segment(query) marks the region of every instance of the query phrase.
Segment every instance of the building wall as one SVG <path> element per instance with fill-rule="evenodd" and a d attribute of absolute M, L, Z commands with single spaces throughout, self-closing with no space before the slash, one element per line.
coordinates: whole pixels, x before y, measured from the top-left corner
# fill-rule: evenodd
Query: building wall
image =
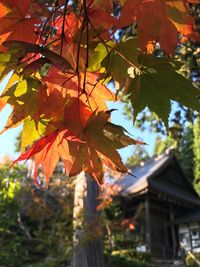
<path fill-rule="evenodd" d="M 199 252 L 200 252 L 200 226 L 199 222 L 191 222 L 193 223 L 181 224 L 179 226 L 179 233 L 180 241 L 186 251 Z"/>

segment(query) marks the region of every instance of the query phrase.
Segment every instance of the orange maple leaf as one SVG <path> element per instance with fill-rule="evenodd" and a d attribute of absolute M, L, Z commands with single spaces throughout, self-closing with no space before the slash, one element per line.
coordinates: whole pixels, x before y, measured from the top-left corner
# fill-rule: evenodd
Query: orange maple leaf
<path fill-rule="evenodd" d="M 40 187 L 40 185 L 38 181 L 38 174 L 37 172 L 40 165 L 42 165 L 43 170 L 46 178 L 46 186 L 48 186 L 49 178 L 51 177 L 60 157 L 62 158 L 67 156 L 63 155 L 63 151 L 69 153 L 67 150 L 67 146 L 64 150 L 63 146 L 66 142 L 65 141 L 66 139 L 71 140 L 73 140 L 77 142 L 79 141 L 74 135 L 67 130 L 60 129 L 50 133 L 40 139 L 29 148 L 26 152 L 21 155 L 20 155 L 18 159 L 14 161 L 14 163 L 18 161 L 25 160 L 27 160 L 34 156 L 35 165 L 34 176 L 34 180 L 36 184 Z"/>
<path fill-rule="evenodd" d="M 87 107 L 77 101 L 73 103 L 71 107 L 66 107 L 65 122 L 62 128 L 52 132 L 40 139 L 18 158 L 15 162 L 28 159 L 34 156 L 35 163 L 34 180 L 38 185 L 38 169 L 41 164 L 46 180 L 46 185 L 48 185 L 49 179 L 52 175 L 54 169 L 60 157 L 63 160 L 66 172 L 68 176 L 74 176 L 83 171 L 93 176 L 100 186 L 103 182 L 103 163 L 112 162 L 112 168 L 123 173 L 126 172 L 126 168 L 123 163 L 120 156 L 116 150 L 118 148 L 118 144 L 112 139 L 111 135 L 117 131 L 119 135 L 119 141 L 123 134 L 124 139 L 126 137 L 125 133 L 121 133 L 121 129 L 114 129 L 114 132 L 110 131 L 109 136 L 106 132 L 106 125 L 110 116 L 110 112 L 106 112 L 102 111 L 97 113 L 91 113 Z M 138 142 L 128 136 L 127 138 L 128 144 L 135 144 Z M 88 118 L 83 123 L 82 118 Z M 122 148 L 124 143 L 122 142 Z M 77 107 L 79 105 L 79 110 Z"/>
<path fill-rule="evenodd" d="M 38 37 L 35 32 L 35 25 L 38 21 L 38 19 L 34 17 L 32 17 L 29 11 L 30 9 L 30 0 L 21 0 L 17 1 L 11 0 L 1 0 L 0 3 L 0 37 L 1 43 L 6 40 L 11 40 L 26 41 L 35 43 Z"/>
<path fill-rule="evenodd" d="M 76 35 L 79 29 L 81 28 L 82 24 L 82 17 L 78 17 L 73 11 L 70 11 L 68 15 L 64 16 L 64 15 L 58 17 L 54 23 L 54 27 L 57 29 L 56 34 L 54 37 L 57 41 L 53 42 L 53 44 L 52 49 L 56 52 L 65 57 L 75 69 L 76 67 L 77 62 L 76 62 L 78 46 Z M 78 48 L 82 51 L 84 49 L 80 48 Z"/>
<path fill-rule="evenodd" d="M 5 107 L 6 103 L 4 100 L 0 98 L 0 111 Z"/>
<path fill-rule="evenodd" d="M 189 16 L 188 8 L 183 0 L 149 0 L 151 1 L 139 0 L 134 1 L 130 0 L 127 0 L 123 6 L 121 14 L 117 23 L 117 29 L 131 24 L 136 21 L 138 25 L 139 44 L 141 49 L 145 52 L 147 45 L 151 42 L 159 42 L 162 48 L 168 55 L 173 53 L 178 41 L 178 34 L 180 33 L 188 36 L 192 34 L 193 20 Z"/>
<path fill-rule="evenodd" d="M 79 78 L 77 75 L 73 75 L 65 74 L 61 72 L 55 68 L 51 68 L 47 75 L 43 80 L 46 84 L 48 92 L 50 92 L 55 89 L 61 92 L 64 98 L 68 94 L 74 98 L 79 98 L 84 104 L 90 108 L 93 113 L 96 109 L 101 110 L 107 110 L 107 106 L 105 101 L 115 101 L 116 97 L 114 93 L 104 85 L 98 80 L 99 76 L 96 74 L 90 73 L 88 72 L 86 76 L 85 91 L 84 93 L 83 89 L 84 85 L 83 86 L 84 80 L 84 74 L 80 73 Z"/>

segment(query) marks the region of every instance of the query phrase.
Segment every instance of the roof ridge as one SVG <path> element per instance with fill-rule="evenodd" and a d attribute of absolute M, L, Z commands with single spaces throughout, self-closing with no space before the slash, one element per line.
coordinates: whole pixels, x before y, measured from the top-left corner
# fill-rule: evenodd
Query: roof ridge
<path fill-rule="evenodd" d="M 158 155 L 153 156 L 146 160 L 141 161 L 141 162 L 130 169 L 133 170 L 133 169 L 138 167 L 142 167 L 147 164 L 151 162 L 160 160 L 164 157 L 167 156 L 171 157 L 169 156 L 174 156 L 174 153 L 172 148 L 167 148 L 164 152 Z"/>

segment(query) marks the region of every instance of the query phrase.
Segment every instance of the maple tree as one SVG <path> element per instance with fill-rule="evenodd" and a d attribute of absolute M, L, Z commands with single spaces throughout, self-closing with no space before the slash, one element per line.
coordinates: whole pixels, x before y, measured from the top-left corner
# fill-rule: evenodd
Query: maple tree
<path fill-rule="evenodd" d="M 113 124 L 110 120 L 110 115 L 113 110 L 108 110 L 106 101 L 120 101 L 120 94 L 124 95 L 131 101 L 134 111 L 134 117 L 147 106 L 159 116 L 167 126 L 171 100 L 175 100 L 192 109 L 199 111 L 199 90 L 179 73 L 181 63 L 173 60 L 173 54 L 180 37 L 198 39 L 198 35 L 194 30 L 194 22 L 189 16 L 188 3 L 198 3 L 198 0 L 121 0 L 117 1 L 107 0 L 82 0 L 78 1 L 60 0 L 39 1 L 29 0 L 0 0 L 0 77 L 1 81 L 10 73 L 10 78 L 0 98 L 0 111 L 7 104 L 11 105 L 12 111 L 2 132 L 23 123 L 22 144 L 22 153 L 15 162 L 34 158 L 35 162 L 34 181 L 39 185 L 37 172 L 40 165 L 43 169 L 47 184 L 59 159 L 63 160 L 66 172 L 70 176 L 74 176 L 83 170 L 94 177 L 99 184 L 103 184 L 103 163 L 116 171 L 126 173 L 127 170 L 116 150 L 131 144 L 143 144 L 128 135 L 122 126 Z M 138 37 L 117 38 L 119 30 L 134 23 L 137 24 Z M 157 58 L 151 54 L 158 43 L 166 54 L 163 58 Z M 109 81 L 113 81 L 118 89 L 115 93 L 106 86 Z M 116 15 L 116 7 L 120 10 Z"/>

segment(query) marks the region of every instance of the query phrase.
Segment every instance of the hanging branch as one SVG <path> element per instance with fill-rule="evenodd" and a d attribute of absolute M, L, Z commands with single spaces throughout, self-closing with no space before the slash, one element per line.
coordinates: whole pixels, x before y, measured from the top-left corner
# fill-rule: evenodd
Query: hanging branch
<path fill-rule="evenodd" d="M 69 0 L 66 0 L 64 8 L 63 20 L 62 25 L 61 41 L 61 43 L 60 55 L 62 55 L 63 48 L 63 44 L 65 37 L 65 23 L 66 17 L 67 7 Z"/>
<path fill-rule="evenodd" d="M 59 6 L 54 9 L 56 10 L 54 10 L 50 13 L 48 17 L 44 23 L 43 27 L 40 34 L 39 40 L 38 42 L 40 43 L 44 33 L 46 27 L 48 23 L 52 17 L 53 16 L 55 15 L 56 11 L 60 9 L 60 8 L 64 6 L 64 4 L 63 4 L 59 5 Z M 46 36 L 45 41 L 44 39 L 43 46 L 47 41 L 49 36 L 50 35 Z"/>
<path fill-rule="evenodd" d="M 86 93 L 85 87 L 86 85 L 87 76 L 87 72 L 89 57 L 89 30 L 88 26 L 89 20 L 87 12 L 86 0 L 83 0 L 84 10 L 84 18 L 86 26 L 86 58 L 85 63 L 84 76 L 83 87 L 82 92 L 85 93 Z"/>

